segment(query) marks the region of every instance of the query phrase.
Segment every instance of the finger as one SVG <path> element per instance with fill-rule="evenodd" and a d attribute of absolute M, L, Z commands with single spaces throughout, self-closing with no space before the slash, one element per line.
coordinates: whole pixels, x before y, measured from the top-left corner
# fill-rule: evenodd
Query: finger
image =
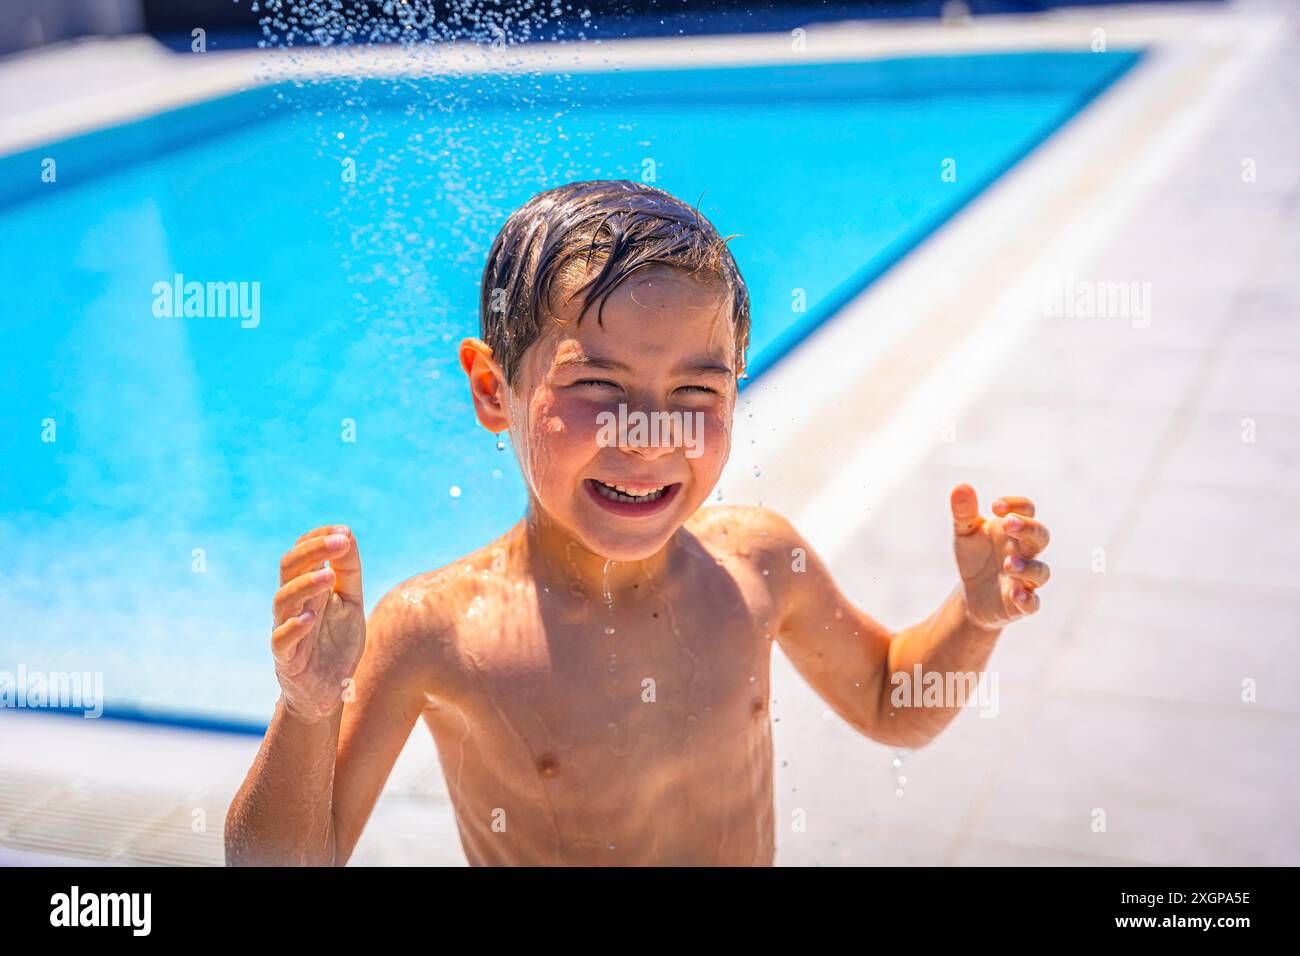
<path fill-rule="evenodd" d="M 295 543 L 300 543 L 314 537 L 320 537 L 331 533 L 344 534 L 351 534 L 350 528 L 346 525 L 336 524 L 334 525 L 327 525 L 312 529 L 299 537 Z"/>
<path fill-rule="evenodd" d="M 291 663 L 303 639 L 311 633 L 316 623 L 317 616 L 314 611 L 308 610 L 301 614 L 290 618 L 275 628 L 272 633 L 272 652 L 277 661 L 283 664 Z"/>
<path fill-rule="evenodd" d="M 979 514 L 977 495 L 973 488 L 968 484 L 960 484 L 954 488 L 950 494 L 950 504 L 954 525 L 955 535 L 962 536 L 972 533 L 981 526 L 982 520 Z"/>
<path fill-rule="evenodd" d="M 278 624 L 290 617 L 298 615 L 309 598 L 324 591 L 330 590 L 336 577 L 333 568 L 324 568 L 297 576 L 278 590 L 273 601 L 274 621 Z"/>
<path fill-rule="evenodd" d="M 361 562 L 359 555 L 359 547 L 355 535 L 348 535 L 349 546 L 343 553 L 330 559 L 330 567 L 335 571 L 335 590 L 345 599 L 359 605 L 363 604 Z"/>
<path fill-rule="evenodd" d="M 1016 579 L 1019 585 L 1031 590 L 1044 584 L 1050 579 L 1050 569 L 1045 562 L 1024 559 L 1016 555 L 1008 555 L 1003 561 L 1003 572 Z"/>
<path fill-rule="evenodd" d="M 1003 529 L 1008 536 L 1016 540 L 1021 557 L 1033 558 L 1046 547 L 1050 540 L 1050 535 L 1047 529 L 1040 521 L 1014 513 L 1004 518 Z"/>
<path fill-rule="evenodd" d="M 1035 590 L 1019 587 L 1013 587 L 1009 595 L 1016 607 L 1024 613 L 1029 614 L 1036 612 L 1041 604 Z"/>
<path fill-rule="evenodd" d="M 1003 496 L 992 503 L 991 508 L 995 515 L 1004 516 L 1014 512 L 1032 518 L 1035 514 L 1035 506 L 1030 499 L 1019 496 Z"/>
<path fill-rule="evenodd" d="M 320 569 L 326 560 L 332 560 L 345 554 L 352 544 L 351 536 L 339 533 L 332 533 L 327 535 L 308 538 L 297 544 L 282 557 L 280 568 L 281 574 L 280 579 L 282 586 L 305 572 Z"/>

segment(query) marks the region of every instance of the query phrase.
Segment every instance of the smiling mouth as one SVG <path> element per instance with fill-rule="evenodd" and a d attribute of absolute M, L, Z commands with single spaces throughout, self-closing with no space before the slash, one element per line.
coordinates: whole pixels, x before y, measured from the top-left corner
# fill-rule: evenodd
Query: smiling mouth
<path fill-rule="evenodd" d="M 665 506 L 681 486 L 679 482 L 658 486 L 629 486 L 616 483 L 609 483 L 594 479 L 586 479 L 584 483 L 592 497 L 596 502 L 607 510 L 618 514 L 635 515 L 652 513 Z"/>

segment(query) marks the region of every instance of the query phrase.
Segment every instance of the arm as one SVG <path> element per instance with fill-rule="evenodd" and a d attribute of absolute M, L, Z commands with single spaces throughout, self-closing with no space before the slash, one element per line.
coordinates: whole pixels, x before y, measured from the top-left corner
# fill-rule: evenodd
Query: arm
<path fill-rule="evenodd" d="M 342 708 L 326 719 L 312 720 L 295 716 L 281 697 L 254 763 L 228 810 L 225 829 L 226 865 L 331 865 L 335 858 L 335 832 L 332 807 L 333 779 Z"/>
<path fill-rule="evenodd" d="M 231 805 L 226 830 L 227 864 L 341 866 L 348 862 L 393 767 L 426 703 L 423 676 L 428 670 L 415 658 L 415 643 L 405 639 L 413 622 L 402 618 L 389 598 L 376 607 L 368 625 L 366 647 L 355 675 L 352 694 L 327 718 L 313 720 L 296 716 L 282 697 L 250 773 Z"/>
<path fill-rule="evenodd" d="M 259 753 L 230 807 L 225 828 L 226 858 L 229 865 L 340 865 L 347 860 L 389 772 L 423 705 L 422 671 L 405 659 L 414 643 L 405 640 L 400 615 L 390 601 L 381 602 L 371 619 L 368 641 L 362 609 L 360 562 L 356 542 L 345 527 L 315 529 L 302 537 L 281 563 L 281 587 L 276 596 L 272 647 L 282 694 Z"/>
<path fill-rule="evenodd" d="M 400 586 L 388 595 L 373 611 L 368 628 L 368 645 L 355 676 L 355 699 L 345 705 L 335 769 L 333 814 L 335 838 L 335 866 L 347 864 L 396 761 L 427 704 L 426 694 L 437 684 L 429 638 L 445 631 L 425 605 L 407 605 Z"/>
<path fill-rule="evenodd" d="M 1038 609 L 1039 601 L 1034 589 L 1048 581 L 1048 566 L 1032 558 L 1047 544 L 1047 529 L 1033 519 L 1033 504 L 1026 499 L 1007 497 L 994 503 L 994 518 L 980 517 L 974 491 L 964 484 L 953 490 L 954 547 L 961 581 L 936 612 L 917 625 L 898 632 L 888 630 L 844 598 L 822 561 L 785 520 L 770 514 L 767 555 L 781 616 L 776 639 L 797 670 L 837 713 L 866 736 L 894 746 L 919 747 L 933 739 L 958 713 L 961 701 L 944 698 L 938 706 L 897 706 L 898 700 L 913 701 L 909 685 L 919 664 L 922 674 L 977 674 L 984 668 L 1003 626 Z M 803 562 L 790 561 L 795 548 L 802 549 Z M 894 694 L 905 686 L 910 690 L 904 699 Z"/>

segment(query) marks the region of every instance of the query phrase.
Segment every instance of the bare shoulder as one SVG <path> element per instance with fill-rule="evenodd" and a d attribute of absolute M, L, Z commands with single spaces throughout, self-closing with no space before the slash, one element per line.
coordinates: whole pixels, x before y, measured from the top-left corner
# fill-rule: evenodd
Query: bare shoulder
<path fill-rule="evenodd" d="M 372 610 L 367 627 L 367 655 L 374 655 L 375 663 L 391 671 L 402 671 L 429 691 L 446 690 L 455 685 L 464 670 L 459 627 L 465 616 L 464 609 L 472 598 L 469 583 L 478 576 L 472 573 L 479 562 L 477 552 L 448 565 L 412 576 L 391 588 Z"/>
<path fill-rule="evenodd" d="M 789 557 L 793 549 L 806 546 L 802 538 L 786 518 L 771 509 L 752 506 L 728 505 L 702 508 L 687 522 L 687 529 L 707 544 L 736 550 L 762 558 Z"/>
<path fill-rule="evenodd" d="M 803 537 L 785 517 L 769 508 L 733 505 L 701 509 L 688 523 L 688 528 L 714 556 L 725 558 L 738 573 L 742 568 L 751 581 L 759 582 L 781 615 L 808 598 L 808 594 L 816 589 L 822 566 Z"/>

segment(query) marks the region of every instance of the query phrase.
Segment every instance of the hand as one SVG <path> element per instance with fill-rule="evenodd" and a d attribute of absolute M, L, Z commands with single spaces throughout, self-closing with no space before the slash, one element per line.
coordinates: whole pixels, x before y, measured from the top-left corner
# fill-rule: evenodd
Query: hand
<path fill-rule="evenodd" d="M 354 674 L 365 644 L 365 626 L 359 553 L 356 540 L 346 526 L 323 526 L 307 533 L 283 556 L 280 566 L 280 587 L 275 596 L 272 647 L 276 671 L 286 709 L 295 716 L 317 721 L 328 717 L 341 705 L 344 682 Z"/>
<path fill-rule="evenodd" d="M 1035 558 L 1048 544 L 1050 536 L 1046 527 L 1034 519 L 1035 507 L 1028 498 L 1004 495 L 993 503 L 994 516 L 987 519 L 980 515 L 976 493 L 970 485 L 962 484 L 953 489 L 950 500 L 954 526 L 954 548 L 959 572 L 964 589 L 967 618 L 978 627 L 996 629 L 1038 610 L 1040 605 L 1036 589 L 1049 581 L 1049 566 Z"/>

